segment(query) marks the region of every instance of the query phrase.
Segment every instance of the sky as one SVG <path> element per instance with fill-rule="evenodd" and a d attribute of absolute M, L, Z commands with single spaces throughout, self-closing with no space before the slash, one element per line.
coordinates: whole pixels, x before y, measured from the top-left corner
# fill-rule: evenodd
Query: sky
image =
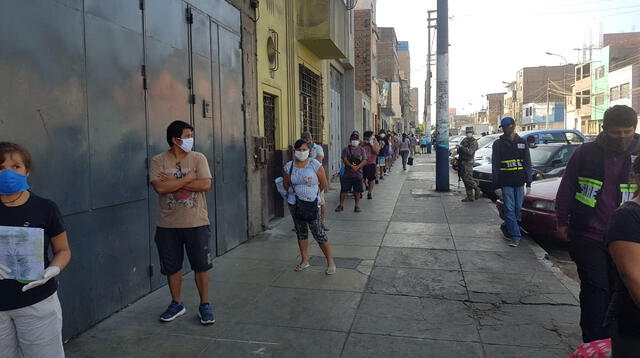
<path fill-rule="evenodd" d="M 559 57 L 546 55 L 545 52 L 557 53 L 565 57 L 570 64 L 583 59 L 575 49 L 589 46 L 590 42 L 598 48 L 601 33 L 640 31 L 640 0 L 461 0 L 449 0 L 449 66 L 450 82 L 449 108 L 456 108 L 458 113 L 472 113 L 482 108 L 485 101 L 483 94 L 506 91 L 502 82 L 514 81 L 518 70 L 523 67 L 560 65 L 565 62 Z M 395 27 L 398 41 L 409 41 L 411 56 L 411 86 L 420 88 L 420 116 L 422 120 L 426 71 L 427 41 L 427 10 L 436 9 L 436 0 L 378 0 L 376 21 L 379 27 Z M 436 65 L 431 69 L 434 77 L 432 86 L 435 90 Z M 434 54 L 436 46 L 435 40 L 432 47 Z M 592 54 L 597 57 L 597 49 Z"/>

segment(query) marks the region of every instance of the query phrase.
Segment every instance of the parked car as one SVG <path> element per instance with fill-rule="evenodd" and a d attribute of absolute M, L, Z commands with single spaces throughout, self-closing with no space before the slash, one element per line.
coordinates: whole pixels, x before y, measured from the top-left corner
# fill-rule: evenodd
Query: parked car
<path fill-rule="evenodd" d="M 553 143 L 574 144 L 581 144 L 585 142 L 585 136 L 580 131 L 574 130 L 535 130 L 533 131 L 518 132 L 519 136 L 527 140 L 529 136 L 535 138 L 535 144 L 549 144 Z M 474 159 L 477 166 L 491 163 L 492 147 L 493 141 L 490 145 L 486 145 L 477 151 Z"/>
<path fill-rule="evenodd" d="M 543 144 L 530 148 L 532 164 L 532 176 L 534 181 L 548 178 L 559 177 L 563 175 L 569 160 L 579 145 L 577 144 L 567 144 L 555 143 L 553 144 Z M 484 194 L 493 200 L 496 200 L 492 178 L 492 164 L 485 164 L 474 168 L 473 176 L 478 182 L 480 187 Z"/>
<path fill-rule="evenodd" d="M 531 191 L 525 198 L 519 222 L 521 228 L 527 233 L 533 236 L 539 236 L 561 241 L 565 242 L 567 240 L 559 235 L 557 219 L 555 211 L 555 198 L 561 181 L 561 177 L 557 177 L 538 181 L 532 183 Z M 497 200 L 496 205 L 499 211 L 500 217 L 504 219 L 503 211 L 504 207 L 502 200 Z"/>

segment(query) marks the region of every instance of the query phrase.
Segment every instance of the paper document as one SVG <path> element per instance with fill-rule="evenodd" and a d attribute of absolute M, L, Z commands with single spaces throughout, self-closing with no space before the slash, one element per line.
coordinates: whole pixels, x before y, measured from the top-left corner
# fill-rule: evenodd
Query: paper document
<path fill-rule="evenodd" d="M 9 275 L 9 279 L 13 279 L 21 281 L 34 281 L 42 278 L 44 267 L 44 230 L 40 228 L 0 226 L 0 264 L 4 265 L 13 271 Z"/>

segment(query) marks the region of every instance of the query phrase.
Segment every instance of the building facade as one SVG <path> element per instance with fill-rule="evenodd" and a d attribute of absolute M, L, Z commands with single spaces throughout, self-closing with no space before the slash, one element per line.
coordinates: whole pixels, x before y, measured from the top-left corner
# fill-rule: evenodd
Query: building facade
<path fill-rule="evenodd" d="M 506 93 L 502 92 L 503 93 L 491 93 L 486 95 L 486 103 L 487 121 L 489 125 L 495 129 L 499 126 L 500 121 L 504 114 L 504 110 L 505 98 Z"/>

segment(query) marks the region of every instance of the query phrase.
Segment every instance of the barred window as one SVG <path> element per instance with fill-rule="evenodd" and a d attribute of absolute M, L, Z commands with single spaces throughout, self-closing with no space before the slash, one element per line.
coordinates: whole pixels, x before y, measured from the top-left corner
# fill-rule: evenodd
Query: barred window
<path fill-rule="evenodd" d="M 620 86 L 620 98 L 629 98 L 630 96 L 630 85 L 629 83 L 625 83 Z"/>
<path fill-rule="evenodd" d="M 316 142 L 322 143 L 324 123 L 323 125 L 322 102 L 322 84 L 321 77 L 303 65 L 300 65 L 300 91 L 301 107 L 302 127 L 303 131 L 309 131 Z"/>
<path fill-rule="evenodd" d="M 617 86 L 610 88 L 610 100 L 613 101 L 620 99 L 620 94 L 619 87 Z"/>

